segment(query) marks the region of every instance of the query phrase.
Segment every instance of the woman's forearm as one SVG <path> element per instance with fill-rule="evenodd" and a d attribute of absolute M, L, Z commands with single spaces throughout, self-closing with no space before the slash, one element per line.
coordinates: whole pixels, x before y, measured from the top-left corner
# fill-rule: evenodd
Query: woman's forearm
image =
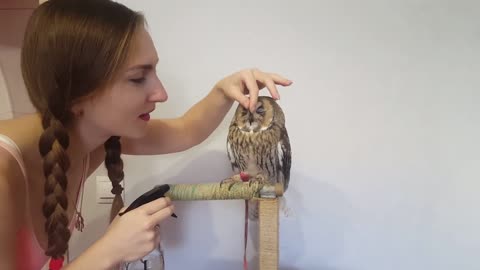
<path fill-rule="evenodd" d="M 192 137 L 192 143 L 197 144 L 204 140 L 216 129 L 230 109 L 234 101 L 226 96 L 219 88 L 213 88 L 209 94 L 195 105 L 188 111 L 187 111 L 183 117 L 185 122 L 186 129 Z"/>

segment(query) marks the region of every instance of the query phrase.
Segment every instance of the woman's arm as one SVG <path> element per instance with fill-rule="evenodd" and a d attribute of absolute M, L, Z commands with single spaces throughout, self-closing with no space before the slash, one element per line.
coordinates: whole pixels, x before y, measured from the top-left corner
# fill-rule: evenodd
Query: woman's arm
<path fill-rule="evenodd" d="M 148 130 L 146 136 L 140 139 L 134 139 L 122 138 L 122 152 L 126 154 L 141 155 L 149 155 L 162 154 L 182 151 L 194 146 L 202 142 L 216 129 L 230 109 L 234 101 L 238 102 L 243 106 L 253 111 L 255 108 L 260 89 L 267 87 L 272 97 L 278 99 L 279 95 L 275 85 L 289 86 L 292 82 L 276 74 L 266 73 L 256 69 L 249 69 L 240 71 L 224 78 L 216 84 L 207 96 L 197 103 L 180 118 L 163 120 L 164 119 L 156 119 L 149 122 Z M 249 97 L 245 96 L 249 93 Z"/>
<path fill-rule="evenodd" d="M 182 117 L 174 119 L 153 119 L 148 124 L 148 130 L 146 136 L 140 139 L 121 138 L 122 151 L 124 154 L 143 155 L 165 154 L 182 151 L 190 148 L 200 143 L 207 138 L 220 123 L 233 104 L 233 100 L 228 99 L 219 89 L 213 89 L 207 96 L 197 103 L 185 113 Z"/>

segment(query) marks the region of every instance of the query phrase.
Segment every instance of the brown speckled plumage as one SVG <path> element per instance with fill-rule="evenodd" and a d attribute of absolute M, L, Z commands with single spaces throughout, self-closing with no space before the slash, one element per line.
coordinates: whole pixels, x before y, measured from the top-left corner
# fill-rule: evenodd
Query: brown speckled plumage
<path fill-rule="evenodd" d="M 289 139 L 285 124 L 285 118 L 282 110 L 275 100 L 266 96 L 262 96 L 258 98 L 257 111 L 252 114 L 240 105 L 238 106 L 229 128 L 227 143 L 228 156 L 232 165 L 232 169 L 238 172 L 242 171 L 247 173 L 252 176 L 260 173 L 267 177 L 268 181 L 283 184 L 285 192 L 289 184 L 291 161 L 291 152 Z M 257 214 L 255 209 L 251 209 L 250 212 L 256 218 Z"/>

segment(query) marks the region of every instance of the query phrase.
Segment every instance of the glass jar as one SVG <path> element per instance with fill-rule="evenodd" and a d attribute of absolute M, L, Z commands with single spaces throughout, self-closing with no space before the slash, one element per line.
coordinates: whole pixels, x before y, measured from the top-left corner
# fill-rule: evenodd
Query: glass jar
<path fill-rule="evenodd" d="M 162 248 L 161 248 L 159 244 L 154 250 L 142 258 L 138 260 L 130 262 L 125 262 L 120 269 L 123 270 L 164 270 L 164 257 Z"/>

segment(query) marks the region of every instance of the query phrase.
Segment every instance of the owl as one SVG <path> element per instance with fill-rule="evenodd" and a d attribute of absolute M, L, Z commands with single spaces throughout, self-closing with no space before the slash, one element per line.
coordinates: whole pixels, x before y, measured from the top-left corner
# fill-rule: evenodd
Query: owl
<path fill-rule="evenodd" d="M 233 171 L 237 173 L 244 172 L 253 177 L 261 173 L 270 184 L 281 183 L 285 191 L 288 189 L 290 177 L 291 159 L 291 150 L 289 138 L 285 124 L 285 117 L 281 108 L 273 98 L 266 96 L 259 96 L 256 109 L 253 113 L 239 104 L 236 110 L 234 116 L 230 124 L 227 140 L 227 152 Z M 258 206 L 254 201 L 246 205 L 249 219 L 254 220 L 258 219 Z"/>

